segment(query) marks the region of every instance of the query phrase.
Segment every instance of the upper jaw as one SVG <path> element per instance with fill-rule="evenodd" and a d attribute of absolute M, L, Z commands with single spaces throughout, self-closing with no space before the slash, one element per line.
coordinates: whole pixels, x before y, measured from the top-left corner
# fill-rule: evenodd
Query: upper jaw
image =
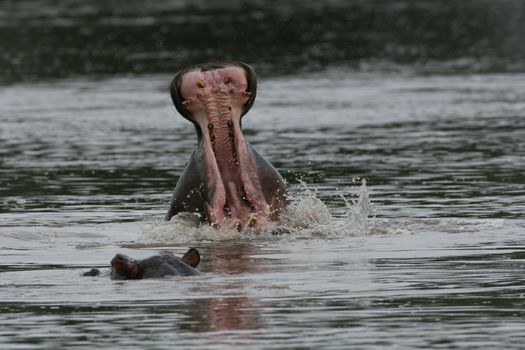
<path fill-rule="evenodd" d="M 209 87 L 213 85 L 216 87 L 221 85 L 221 79 L 225 86 L 232 85 L 240 92 L 246 91 L 249 94 L 241 109 L 240 117 L 246 114 L 252 106 L 256 97 L 257 87 L 257 81 L 255 71 L 248 64 L 241 62 L 227 62 L 223 63 L 210 63 L 191 66 L 180 71 L 176 74 L 171 83 L 170 90 L 171 96 L 174 104 L 179 113 L 185 118 L 193 122 L 192 109 L 187 103 L 183 104 L 186 99 L 194 100 L 199 91 L 200 87 L 203 83 Z M 228 75 L 231 75 L 232 80 L 228 81 Z M 247 86 L 240 86 L 245 83 Z M 201 79 L 202 83 L 198 83 Z M 203 89 L 207 89 L 205 85 Z"/>
<path fill-rule="evenodd" d="M 243 68 L 237 67 L 227 67 L 225 68 L 202 72 L 196 70 L 187 72 L 182 78 L 180 89 L 180 93 L 183 98 L 181 105 L 188 113 L 192 121 L 198 124 L 203 133 L 207 128 L 218 127 L 226 127 L 233 122 L 239 123 L 244 111 L 245 106 L 252 94 L 247 90 L 248 84 Z"/>

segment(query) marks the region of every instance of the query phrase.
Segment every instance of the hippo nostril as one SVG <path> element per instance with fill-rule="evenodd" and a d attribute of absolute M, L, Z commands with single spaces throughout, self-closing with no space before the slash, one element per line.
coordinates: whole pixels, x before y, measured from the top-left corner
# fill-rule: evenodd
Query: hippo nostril
<path fill-rule="evenodd" d="M 223 81 L 224 81 L 225 84 L 227 84 L 231 82 L 232 81 L 232 77 L 231 74 L 229 74 L 225 76 Z"/>

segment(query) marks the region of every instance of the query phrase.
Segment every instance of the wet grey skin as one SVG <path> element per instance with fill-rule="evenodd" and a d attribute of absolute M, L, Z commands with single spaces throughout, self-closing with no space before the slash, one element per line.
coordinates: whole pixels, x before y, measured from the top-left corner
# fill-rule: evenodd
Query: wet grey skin
<path fill-rule="evenodd" d="M 217 227 L 224 225 L 241 229 L 247 226 L 257 226 L 266 220 L 276 221 L 279 217 L 280 211 L 288 204 L 285 183 L 278 171 L 253 148 L 243 137 L 241 119 L 249 110 L 254 102 L 257 89 L 257 82 L 254 70 L 247 64 L 239 62 L 201 64 L 184 69 L 176 74 L 171 84 L 171 97 L 178 112 L 195 126 L 198 143 L 176 185 L 165 220 L 169 221 L 175 215 L 182 212 L 199 213 L 202 221 Z"/>
<path fill-rule="evenodd" d="M 109 275 L 112 280 L 143 279 L 148 278 L 159 278 L 167 276 L 192 276 L 201 274 L 196 268 L 200 261 L 200 254 L 196 249 L 190 248 L 182 258 L 175 257 L 171 252 L 163 252 L 145 259 L 137 260 L 122 254 L 117 254 L 111 261 L 111 268 Z M 101 274 L 100 270 L 96 269 L 92 269 L 83 273 L 83 276 L 97 276 Z"/>

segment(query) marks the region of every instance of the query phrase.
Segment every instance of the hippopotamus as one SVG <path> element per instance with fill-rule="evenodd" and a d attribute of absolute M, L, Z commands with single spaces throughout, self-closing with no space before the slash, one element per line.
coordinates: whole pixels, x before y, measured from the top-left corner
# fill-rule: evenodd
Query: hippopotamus
<path fill-rule="evenodd" d="M 248 64 L 241 62 L 199 64 L 186 68 L 178 72 L 173 79 L 170 88 L 172 100 L 178 112 L 186 119 L 193 123 L 197 134 L 198 144 L 176 185 L 165 220 L 169 221 L 175 215 L 182 212 L 198 213 L 202 221 L 216 227 L 226 226 L 240 230 L 247 226 L 255 226 L 268 220 L 277 221 L 280 212 L 287 204 L 286 189 L 285 182 L 277 170 L 251 147 L 244 137 L 242 130 L 241 119 L 250 110 L 256 97 L 257 83 L 255 72 Z"/>
<path fill-rule="evenodd" d="M 112 280 L 140 279 L 149 278 L 158 278 L 168 276 L 186 276 L 199 275 L 200 271 L 195 268 L 200 263 L 200 254 L 196 249 L 190 248 L 182 258 L 175 257 L 171 252 L 163 252 L 139 261 L 122 254 L 117 254 L 111 261 L 111 269 L 109 273 Z M 100 270 L 96 269 L 92 269 L 82 274 L 85 276 L 96 276 L 100 275 Z"/>

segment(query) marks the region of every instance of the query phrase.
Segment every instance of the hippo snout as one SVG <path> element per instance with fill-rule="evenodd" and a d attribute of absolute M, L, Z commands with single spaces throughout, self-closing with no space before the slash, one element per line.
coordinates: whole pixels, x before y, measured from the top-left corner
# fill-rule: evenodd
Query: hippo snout
<path fill-rule="evenodd" d="M 112 270 L 111 275 L 113 279 L 134 279 L 141 278 L 140 274 L 141 276 L 139 265 L 137 261 L 125 255 L 121 254 L 117 254 L 111 261 Z"/>

